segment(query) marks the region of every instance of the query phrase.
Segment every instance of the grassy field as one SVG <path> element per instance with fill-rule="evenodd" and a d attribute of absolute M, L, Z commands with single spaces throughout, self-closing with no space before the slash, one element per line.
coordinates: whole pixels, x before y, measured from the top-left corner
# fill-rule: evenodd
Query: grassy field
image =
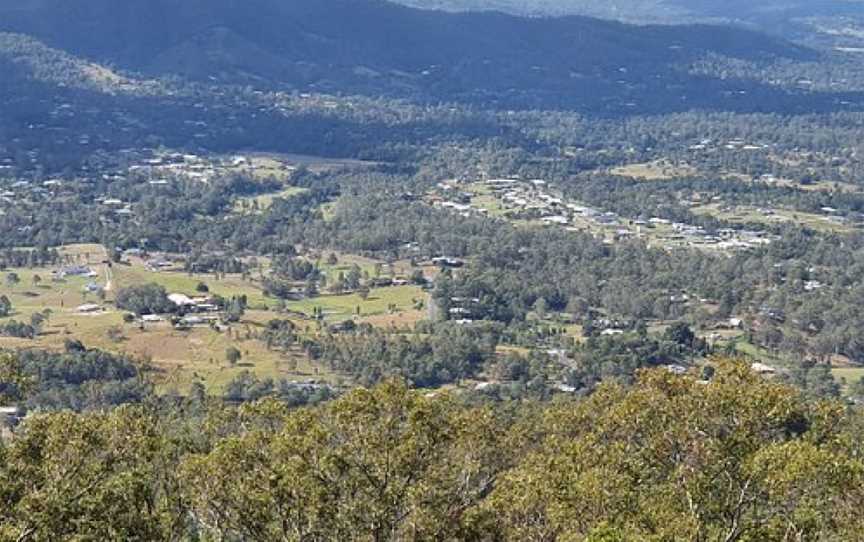
<path fill-rule="evenodd" d="M 300 187 L 288 187 L 279 192 L 248 197 L 240 198 L 235 202 L 234 211 L 238 213 L 262 213 L 271 207 L 273 202 L 277 198 L 288 199 L 292 197 L 308 191 L 308 189 Z"/>
<path fill-rule="evenodd" d="M 427 295 L 423 290 L 416 286 L 395 286 L 373 289 L 365 301 L 356 293 L 337 295 L 321 295 L 314 298 L 297 301 L 289 301 L 286 305 L 289 310 L 306 314 L 311 316 L 316 308 L 322 309 L 326 321 L 341 321 L 357 316 L 361 318 L 376 317 L 390 314 L 389 306 L 396 305 L 396 313 L 415 310 L 415 306 L 420 302 L 425 306 Z"/>
<path fill-rule="evenodd" d="M 217 280 L 213 274 L 191 274 L 170 271 L 160 272 L 155 272 L 148 269 L 141 264 L 133 263 L 133 265 L 115 265 L 113 269 L 116 285 L 120 288 L 132 285 L 150 283 L 160 284 L 170 293 L 182 293 L 188 295 L 196 295 L 196 286 L 202 282 L 207 285 L 211 293 L 226 297 L 246 295 L 250 307 L 270 307 L 275 305 L 275 301 L 265 296 L 261 288 L 260 283 L 255 277 L 245 280 L 238 274 L 229 274 Z"/>
<path fill-rule="evenodd" d="M 16 312 L 6 320 L 28 321 L 33 313 L 50 310 L 50 318 L 41 335 L 34 340 L 0 337 L 0 347 L 62 350 L 67 339 L 79 340 L 88 347 L 129 355 L 153 362 L 155 382 L 162 388 L 175 388 L 183 392 L 196 379 L 202 379 L 214 393 L 221 392 L 225 384 L 242 371 L 247 369 L 262 377 L 297 379 L 310 378 L 332 381 L 337 377 L 314 366 L 300 353 L 284 354 L 267 350 L 263 343 L 254 339 L 260 326 L 277 314 L 265 311 L 248 311 L 243 321 L 228 333 L 215 331 L 207 327 L 184 331 L 176 330 L 166 322 L 145 325 L 142 330 L 138 324 L 123 323 L 122 311 L 113 309 L 113 293 L 124 286 L 149 282 L 162 284 L 172 291 L 192 294 L 199 280 L 177 273 L 155 273 L 139 267 L 129 268 L 115 266 L 113 291 L 108 292 L 104 301 L 92 294 L 83 295 L 83 286 L 93 279 L 104 286 L 107 280 L 75 277 L 59 282 L 50 282 L 51 269 L 15 270 L 22 281 L 13 287 L 3 282 L 0 293 L 9 297 Z M 222 281 L 209 280 L 213 290 L 224 295 L 246 293 L 252 301 L 265 299 L 259 290 L 235 277 L 229 277 Z M 230 366 L 225 359 L 225 351 L 232 346 L 244 353 L 244 359 L 236 366 Z M 93 314 L 79 314 L 75 308 L 84 303 L 102 304 L 104 311 Z M 111 327 L 120 330 L 121 339 L 109 337 L 108 331 Z M 31 280 L 34 274 L 44 278 L 37 288 Z"/>
<path fill-rule="evenodd" d="M 243 370 L 250 370 L 261 378 L 314 379 L 336 383 L 343 378 L 315 365 L 299 350 L 286 353 L 271 351 L 256 337 L 270 319 L 286 317 L 275 312 L 277 301 L 264 295 L 257 272 L 245 279 L 240 275 L 228 275 L 217 279 L 212 275 L 195 275 L 174 271 L 153 272 L 135 258 L 128 264 L 105 265 L 106 251 L 99 245 L 77 245 L 64 248 L 63 254 L 70 263 L 89 265 L 99 277 L 68 277 L 60 281 L 51 281 L 52 269 L 14 269 L 21 281 L 14 285 L 0 283 L 0 294 L 10 297 L 15 313 L 6 320 L 29 321 L 32 314 L 49 310 L 50 318 L 41 335 L 34 340 L 0 337 L 0 347 L 62 350 L 67 339 L 79 340 L 88 347 L 126 354 L 152 362 L 154 380 L 161 389 L 176 389 L 182 393 L 196 380 L 204 381 L 212 393 L 218 393 Z M 204 327 L 178 331 L 168 323 L 131 324 L 123 322 L 123 312 L 113 308 L 114 297 L 119 289 L 133 285 L 151 283 L 162 285 L 170 293 L 194 295 L 199 282 L 207 284 L 211 292 L 225 297 L 246 295 L 250 306 L 241 322 L 225 332 Z M 357 294 L 332 295 L 324 294 L 314 298 L 288 302 L 286 308 L 300 315 L 291 318 L 301 331 L 316 333 L 319 326 L 310 318 L 319 307 L 328 323 L 352 319 L 382 327 L 409 328 L 427 315 L 428 294 L 415 285 L 372 289 L 366 301 Z M 339 254 L 336 265 L 320 264 L 329 278 L 356 265 L 371 277 L 379 266 L 383 276 L 389 276 L 390 270 L 387 265 L 359 256 Z M 243 359 L 234 367 L 227 362 L 225 352 L 232 346 L 243 352 Z M 94 294 L 84 294 L 84 287 L 91 281 L 106 289 L 104 299 Z M 77 307 L 86 303 L 100 304 L 104 310 L 93 314 L 79 314 Z M 393 274 L 407 274 L 412 270 L 409 262 L 393 262 Z M 120 330 L 110 338 L 108 329 Z M 42 279 L 37 285 L 32 278 L 37 275 Z"/>
<path fill-rule="evenodd" d="M 654 161 L 656 162 L 639 163 L 616 167 L 609 170 L 612 174 L 645 181 L 662 181 L 689 176 L 695 175 L 699 172 L 691 166 L 684 164 L 676 165 L 662 161 Z"/>
<path fill-rule="evenodd" d="M 346 169 L 367 168 L 377 166 L 377 162 L 340 158 L 332 158 L 317 156 L 294 154 L 260 154 L 256 153 L 251 156 L 258 158 L 271 158 L 289 164 L 293 167 L 301 166 L 307 168 L 310 172 L 317 173 L 324 173 L 335 170 Z"/>
<path fill-rule="evenodd" d="M 720 204 L 710 204 L 693 208 L 692 211 L 696 214 L 708 215 L 723 220 L 735 223 L 756 223 L 765 224 L 792 223 L 809 228 L 815 231 L 839 233 L 851 233 L 855 231 L 854 226 L 839 223 L 829 220 L 827 216 L 784 209 L 772 209 L 773 214 L 767 214 L 753 207 L 747 206 L 736 206 L 727 210 Z"/>
<path fill-rule="evenodd" d="M 864 377 L 864 368 L 860 367 L 844 367 L 842 368 L 833 368 L 831 371 L 835 378 L 840 382 L 845 382 L 846 386 L 851 385 Z"/>

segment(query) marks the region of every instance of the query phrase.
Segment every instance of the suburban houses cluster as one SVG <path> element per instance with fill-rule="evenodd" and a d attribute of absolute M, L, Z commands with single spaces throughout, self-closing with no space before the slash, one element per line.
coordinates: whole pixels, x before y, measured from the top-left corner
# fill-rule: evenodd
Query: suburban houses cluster
<path fill-rule="evenodd" d="M 151 185 L 165 185 L 174 180 L 189 180 L 205 182 L 222 175 L 241 172 L 250 173 L 255 171 L 258 167 L 255 161 L 247 156 L 237 155 L 225 157 L 196 155 L 187 153 L 167 152 L 155 154 L 151 157 L 129 165 L 127 173 L 131 176 L 145 176 Z M 287 172 L 293 170 L 292 166 L 283 164 L 282 169 Z"/>
<path fill-rule="evenodd" d="M 685 246 L 723 251 L 746 250 L 771 243 L 776 237 L 766 232 L 754 230 L 722 229 L 711 233 L 702 227 L 657 217 L 627 219 L 615 213 L 596 208 L 571 200 L 553 191 L 544 180 L 524 180 L 508 178 L 487 180 L 477 183 L 467 183 L 456 180 L 442 181 L 427 197 L 427 201 L 436 207 L 453 211 L 466 216 L 473 214 L 493 216 L 563 228 L 569 231 L 587 231 L 609 243 L 638 238 L 665 248 L 681 247 Z"/>

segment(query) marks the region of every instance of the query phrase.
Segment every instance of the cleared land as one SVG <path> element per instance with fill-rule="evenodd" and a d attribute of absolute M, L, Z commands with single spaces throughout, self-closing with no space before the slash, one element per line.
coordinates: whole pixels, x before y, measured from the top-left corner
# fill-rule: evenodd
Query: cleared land
<path fill-rule="evenodd" d="M 785 209 L 773 208 L 769 212 L 750 206 L 726 206 L 722 204 L 710 204 L 692 208 L 692 213 L 712 216 L 716 218 L 734 223 L 753 223 L 770 225 L 775 224 L 789 223 L 809 228 L 816 231 L 840 233 L 851 233 L 855 231 L 855 227 L 847 223 L 840 222 L 834 217 Z"/>
<path fill-rule="evenodd" d="M 860 367 L 845 367 L 843 368 L 833 368 L 831 371 L 834 376 L 838 381 L 843 382 L 848 386 L 854 384 L 864 377 L 864 368 Z"/>
<path fill-rule="evenodd" d="M 202 380 L 214 394 L 219 392 L 242 371 L 249 370 L 261 378 L 313 379 L 335 383 L 345 379 L 311 362 L 298 347 L 287 352 L 269 350 L 259 337 L 267 322 L 275 318 L 292 320 L 302 333 L 317 334 L 322 326 L 312 318 L 316 310 L 323 312 L 325 324 L 352 319 L 382 327 L 403 329 L 426 317 L 428 294 L 416 286 L 396 286 L 372 289 L 366 300 L 355 293 L 339 295 L 324 294 L 314 298 L 285 302 L 287 315 L 275 312 L 278 301 L 264 295 L 257 271 L 247 277 L 231 274 L 218 278 L 211 274 L 192 275 L 179 271 L 155 271 L 148 269 L 139 258 L 127 264 L 106 265 L 107 252 L 100 245 L 77 245 L 64 248 L 62 252 L 70 264 L 89 265 L 98 277 L 68 277 L 52 282 L 53 268 L 5 270 L 17 274 L 21 281 L 16 285 L 0 284 L 0 294 L 10 297 L 15 313 L 6 319 L 28 322 L 33 314 L 49 311 L 50 315 L 42 333 L 34 340 L 0 337 L 0 347 L 62 350 L 67 339 L 79 340 L 88 347 L 126 354 L 149 362 L 159 388 L 185 392 L 193 381 Z M 184 330 L 175 329 L 167 322 L 141 324 L 123 322 L 123 312 L 114 308 L 114 297 L 118 289 L 138 284 L 157 283 L 170 292 L 194 295 L 200 282 L 207 284 L 211 292 L 225 297 L 246 295 L 250 305 L 241 322 L 221 331 L 205 326 Z M 340 254 L 336 265 L 319 264 L 329 278 L 335 278 L 339 271 L 347 272 L 355 264 L 370 276 L 389 273 L 391 268 L 385 263 L 357 256 Z M 244 358 L 234 366 L 227 362 L 225 353 L 230 346 L 239 349 Z M 85 315 L 77 310 L 82 304 L 99 304 L 103 310 Z M 412 269 L 408 262 L 393 262 L 393 273 L 407 273 Z M 104 289 L 104 299 L 94 293 L 85 293 L 85 287 L 92 282 Z M 262 258 L 263 270 L 267 271 L 270 263 Z M 37 274 L 42 280 L 33 282 Z"/>
<path fill-rule="evenodd" d="M 631 164 L 612 168 L 610 172 L 615 175 L 623 176 L 645 181 L 662 181 L 696 175 L 699 171 L 695 168 L 686 164 L 674 164 L 661 160 L 659 161 Z"/>
<path fill-rule="evenodd" d="M 234 203 L 234 212 L 245 214 L 252 213 L 262 213 L 271 207 L 275 199 L 280 198 L 285 200 L 308 191 L 308 189 L 297 187 L 288 187 L 281 191 L 253 196 L 240 198 Z"/>

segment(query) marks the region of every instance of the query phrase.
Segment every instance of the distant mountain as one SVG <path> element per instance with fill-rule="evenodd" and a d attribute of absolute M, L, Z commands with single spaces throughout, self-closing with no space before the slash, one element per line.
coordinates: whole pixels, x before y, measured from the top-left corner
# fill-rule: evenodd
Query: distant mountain
<path fill-rule="evenodd" d="M 395 0 L 400 3 L 418 8 L 454 11 L 498 11 L 520 15 L 546 16 L 581 15 L 642 23 L 661 22 L 682 23 L 715 19 L 729 21 L 752 21 L 783 17 L 864 14 L 864 4 L 859 0 L 764 0 L 757 2 L 746 0 L 610 0 L 602 2 L 594 0 Z"/>
<path fill-rule="evenodd" d="M 706 57 L 734 59 L 749 62 L 798 61 L 816 58 L 812 51 L 753 32 L 733 28 L 697 26 L 635 26 L 580 17 L 524 18 L 498 13 L 446 13 L 413 9 L 375 0 L 57 0 L 0 0 L 0 31 L 24 34 L 87 61 L 110 66 L 116 70 L 154 76 L 177 75 L 196 81 L 249 84 L 260 87 L 403 97 L 423 101 L 459 101 L 506 107 L 564 107 L 588 111 L 638 110 L 645 112 L 694 107 L 714 107 L 723 96 L 743 88 L 740 82 L 693 75 L 688 67 Z M 751 88 L 749 94 L 775 107 L 777 90 Z"/>
<path fill-rule="evenodd" d="M 667 24 L 734 24 L 810 45 L 828 49 L 849 45 L 847 33 L 850 29 L 860 36 L 852 45 L 858 47 L 864 45 L 861 34 L 864 30 L 864 0 L 607 0 L 603 1 L 591 0 L 393 0 L 406 5 L 419 8 L 457 12 L 462 11 L 497 11 L 519 15 L 544 16 L 581 15 L 638 24 L 662 23 Z"/>

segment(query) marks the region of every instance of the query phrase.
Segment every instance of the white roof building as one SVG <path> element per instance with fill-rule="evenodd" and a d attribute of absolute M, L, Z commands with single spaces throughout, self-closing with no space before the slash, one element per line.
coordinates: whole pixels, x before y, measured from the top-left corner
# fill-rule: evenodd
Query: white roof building
<path fill-rule="evenodd" d="M 191 306 L 196 304 L 194 300 L 183 294 L 177 293 L 173 293 L 168 295 L 168 299 L 173 303 L 178 306 Z"/>

